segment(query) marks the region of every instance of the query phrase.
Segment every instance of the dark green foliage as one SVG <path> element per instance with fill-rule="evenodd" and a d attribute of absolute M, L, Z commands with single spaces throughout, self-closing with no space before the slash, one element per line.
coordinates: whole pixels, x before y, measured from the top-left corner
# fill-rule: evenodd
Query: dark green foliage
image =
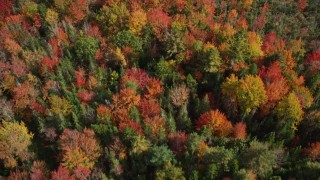
<path fill-rule="evenodd" d="M 247 169 L 250 169 L 259 176 L 259 177 L 264 178 L 270 177 L 273 171 L 273 167 L 277 165 L 277 153 L 274 149 L 270 149 L 270 145 L 266 144 L 257 141 L 253 141 L 249 144 L 251 145 L 243 151 L 240 156 L 240 160 L 239 161 L 241 166 Z"/>
<path fill-rule="evenodd" d="M 120 32 L 119 32 L 114 36 L 113 41 L 114 45 L 115 45 L 120 48 L 129 47 L 134 48 L 132 49 L 136 52 L 140 52 L 142 49 L 142 42 L 141 38 L 135 35 L 130 31 L 122 31 Z"/>
<path fill-rule="evenodd" d="M 155 146 L 150 149 L 148 153 L 147 165 L 148 164 L 154 166 L 159 167 L 163 166 L 166 162 L 169 162 L 174 160 L 174 157 L 173 152 L 166 146 L 162 145 L 160 146 Z"/>
<path fill-rule="evenodd" d="M 187 105 L 188 104 L 184 105 L 178 110 L 178 114 L 176 120 L 176 125 L 178 130 L 182 130 L 188 132 L 192 131 L 192 123 L 190 118 L 189 117 L 187 109 Z"/>
<path fill-rule="evenodd" d="M 95 54 L 99 47 L 99 41 L 95 38 L 88 36 L 83 36 L 80 36 L 75 43 L 74 47 L 75 51 L 75 54 L 78 61 L 83 62 L 93 60 L 95 56 Z"/>
<path fill-rule="evenodd" d="M 169 86 L 177 82 L 181 79 L 180 74 L 178 73 L 171 67 L 170 66 L 169 62 L 168 62 L 163 59 L 162 59 L 156 64 L 155 71 L 155 75 L 159 78 L 165 83 Z"/>

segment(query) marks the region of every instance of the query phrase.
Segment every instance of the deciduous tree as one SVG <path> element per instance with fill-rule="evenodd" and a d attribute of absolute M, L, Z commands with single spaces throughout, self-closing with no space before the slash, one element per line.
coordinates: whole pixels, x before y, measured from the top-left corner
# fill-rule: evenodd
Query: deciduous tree
<path fill-rule="evenodd" d="M 276 108 L 276 114 L 280 121 L 284 121 L 285 124 L 289 124 L 293 130 L 297 130 L 297 126 L 301 121 L 303 117 L 304 112 L 303 111 L 298 98 L 297 97 L 294 93 L 290 93 L 290 94 L 279 102 Z"/>
<path fill-rule="evenodd" d="M 78 165 L 91 169 L 94 165 L 97 159 L 101 154 L 101 149 L 99 144 L 95 137 L 95 134 L 93 130 L 85 128 L 82 132 L 80 132 L 76 130 L 65 129 L 60 137 L 59 142 L 59 148 L 62 152 L 63 160 L 63 166 L 72 169 L 76 168 Z"/>
<path fill-rule="evenodd" d="M 230 121 L 225 117 L 225 115 L 218 110 L 212 110 L 203 114 L 202 114 L 196 122 L 196 129 L 200 130 L 199 129 L 205 126 L 209 128 L 212 132 L 213 134 L 218 136 L 225 137 L 229 135 L 232 131 L 232 125 Z"/>
<path fill-rule="evenodd" d="M 246 124 L 242 122 L 239 122 L 235 124 L 233 128 L 233 134 L 235 138 L 241 139 L 245 140 L 247 135 L 246 128 Z"/>
<path fill-rule="evenodd" d="M 147 14 L 141 9 L 139 9 L 132 12 L 130 17 L 129 20 L 129 27 L 130 31 L 134 33 L 135 34 L 140 35 L 143 28 L 147 23 Z"/>
<path fill-rule="evenodd" d="M 33 138 L 33 134 L 29 132 L 27 128 L 22 121 L 21 123 L 15 122 L 8 122 L 3 120 L 1 125 L 0 128 L 0 159 L 3 160 L 5 167 L 9 168 L 13 168 L 17 166 L 19 162 L 20 161 L 24 161 L 28 159 L 28 148 L 31 144 L 31 139 Z"/>

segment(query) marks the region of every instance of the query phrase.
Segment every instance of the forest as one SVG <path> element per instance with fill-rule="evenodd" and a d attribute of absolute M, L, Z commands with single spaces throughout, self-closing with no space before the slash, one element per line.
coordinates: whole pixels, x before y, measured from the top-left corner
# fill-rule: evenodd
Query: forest
<path fill-rule="evenodd" d="M 139 180 L 257 180 L 262 179 L 279 180 L 320 179 L 320 0 L 0 0 L 0 179 L 17 180 L 122 180 L 126 179 Z"/>

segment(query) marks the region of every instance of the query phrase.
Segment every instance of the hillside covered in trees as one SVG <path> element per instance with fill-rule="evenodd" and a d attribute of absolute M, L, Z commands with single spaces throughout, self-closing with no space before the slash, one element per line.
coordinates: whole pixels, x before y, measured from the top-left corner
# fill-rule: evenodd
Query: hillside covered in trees
<path fill-rule="evenodd" d="M 270 179 L 320 179 L 320 0 L 0 0 L 0 179 L 25 180 L 93 180 L 97 179 L 176 180 L 228 179 L 241 180 Z"/>

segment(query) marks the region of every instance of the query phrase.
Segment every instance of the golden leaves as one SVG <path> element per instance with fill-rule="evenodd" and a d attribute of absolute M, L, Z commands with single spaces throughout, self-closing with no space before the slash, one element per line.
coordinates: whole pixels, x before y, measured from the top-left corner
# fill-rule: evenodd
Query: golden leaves
<path fill-rule="evenodd" d="M 85 128 L 82 132 L 80 132 L 76 130 L 65 129 L 60 137 L 59 142 L 59 147 L 62 151 L 63 159 L 63 166 L 66 167 L 71 168 L 71 169 L 75 168 L 79 165 L 83 167 L 90 168 L 88 169 L 93 168 L 95 162 L 100 155 L 101 153 L 101 149 L 99 145 L 99 144 L 95 138 L 95 134 L 93 130 Z"/>
<path fill-rule="evenodd" d="M 64 98 L 61 98 L 56 95 L 55 95 L 48 97 L 51 106 L 50 111 L 56 115 L 63 114 L 61 115 L 66 116 L 70 114 L 73 108 L 71 104 Z"/>
<path fill-rule="evenodd" d="M 46 17 L 45 18 L 46 22 L 50 24 L 52 26 L 56 25 L 58 22 L 59 14 L 52 9 L 49 8 L 46 13 Z"/>
<path fill-rule="evenodd" d="M 295 94 L 294 93 L 290 93 L 288 96 L 279 102 L 276 108 L 276 112 L 279 119 L 282 120 L 286 121 L 288 123 L 292 122 L 291 127 L 294 130 L 298 129 L 297 128 L 297 126 L 301 121 L 304 113 L 300 104 L 299 100 Z"/>
<path fill-rule="evenodd" d="M 28 157 L 28 147 L 31 143 L 31 139 L 33 138 L 33 134 L 28 132 L 28 128 L 23 124 L 25 123 L 9 122 L 3 120 L 1 125 L 0 128 L 0 159 L 4 160 L 4 165 L 9 168 L 13 168 L 17 165 L 17 161 L 18 159 L 22 160 L 26 160 Z"/>
<path fill-rule="evenodd" d="M 137 35 L 141 34 L 142 29 L 147 23 L 147 14 L 142 10 L 137 10 L 133 12 L 132 13 L 129 20 L 129 27 L 130 31 Z"/>

